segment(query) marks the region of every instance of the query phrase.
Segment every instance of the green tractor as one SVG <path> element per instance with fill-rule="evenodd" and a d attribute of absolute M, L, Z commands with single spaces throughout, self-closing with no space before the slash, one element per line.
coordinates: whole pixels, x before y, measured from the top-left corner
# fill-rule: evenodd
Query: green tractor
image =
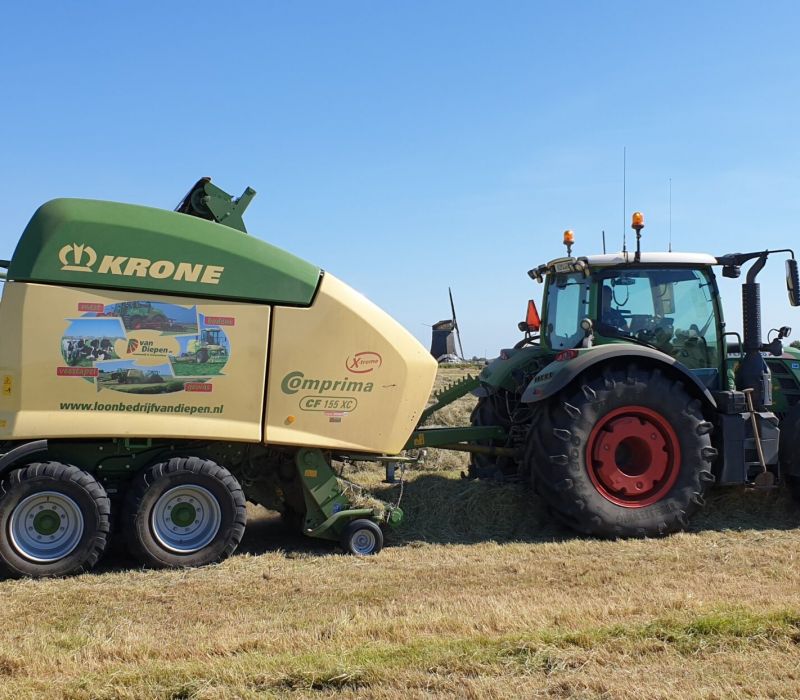
<path fill-rule="evenodd" d="M 139 369 L 131 368 L 132 369 L 121 370 L 112 374 L 112 378 L 120 384 L 141 384 L 164 383 L 164 377 L 156 371 L 144 371 Z"/>
<path fill-rule="evenodd" d="M 138 330 L 159 330 L 163 331 L 172 327 L 173 323 L 164 312 L 152 306 L 151 302 L 145 301 L 129 301 L 125 302 L 121 302 L 115 305 L 115 313 L 121 317 L 124 325 L 127 329 Z"/>
<path fill-rule="evenodd" d="M 188 358 L 200 364 L 204 364 L 209 362 L 216 363 L 226 363 L 228 356 L 228 352 L 224 333 L 219 329 L 207 328 L 202 330 L 201 334 L 197 340 L 188 341 L 186 354 Z"/>
<path fill-rule="evenodd" d="M 418 429 L 413 446 L 442 446 L 474 452 L 468 477 L 530 481 L 558 519 L 579 532 L 605 537 L 656 536 L 680 530 L 703 504 L 706 491 L 713 483 L 750 485 L 766 489 L 782 480 L 800 492 L 800 452 L 792 444 L 800 426 L 800 351 L 781 346 L 790 328 L 776 329 L 770 342 L 763 344 L 758 276 L 771 254 L 786 253 L 787 286 L 791 305 L 800 305 L 797 263 L 791 250 L 722 255 L 641 252 L 639 240 L 644 218 L 637 212 L 632 223 L 637 235 L 636 252 L 572 257 L 572 232 L 564 233 L 568 256 L 534 268 L 527 274 L 545 285 L 541 321 L 534 303 L 529 301 L 528 317 L 520 326 L 526 338 L 485 367 L 478 378 L 454 393 L 471 389 L 480 397 L 472 416 L 472 427 L 448 434 L 447 429 Z M 720 266 L 724 277 L 739 277 L 743 265 L 752 262 L 742 288 L 744 336 L 726 329 L 714 269 Z M 445 395 L 433 411 L 454 397 Z"/>

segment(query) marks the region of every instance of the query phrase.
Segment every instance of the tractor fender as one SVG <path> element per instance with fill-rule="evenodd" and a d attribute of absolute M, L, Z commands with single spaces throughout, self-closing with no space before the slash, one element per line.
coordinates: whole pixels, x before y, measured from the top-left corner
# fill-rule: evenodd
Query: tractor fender
<path fill-rule="evenodd" d="M 499 357 L 491 361 L 481 372 L 479 376 L 480 384 L 472 393 L 478 397 L 491 395 L 502 389 L 515 392 L 519 380 L 514 376 L 522 373 L 541 358 L 544 353 L 539 346 L 528 346 L 520 349 L 502 349 Z"/>
<path fill-rule="evenodd" d="M 48 448 L 48 440 L 42 439 L 22 444 L 15 447 L 8 452 L 0 456 L 0 479 L 15 468 L 21 462 L 31 455 L 46 451 Z"/>
<path fill-rule="evenodd" d="M 671 356 L 652 348 L 627 344 L 614 343 L 576 351 L 578 356 L 572 355 L 568 350 L 560 354 L 560 359 L 556 359 L 540 370 L 526 388 L 520 400 L 524 403 L 535 403 L 549 398 L 564 388 L 578 376 L 590 368 L 616 358 L 629 359 L 641 358 L 662 365 L 679 374 L 716 410 L 716 403 L 708 388 L 684 365 Z"/>

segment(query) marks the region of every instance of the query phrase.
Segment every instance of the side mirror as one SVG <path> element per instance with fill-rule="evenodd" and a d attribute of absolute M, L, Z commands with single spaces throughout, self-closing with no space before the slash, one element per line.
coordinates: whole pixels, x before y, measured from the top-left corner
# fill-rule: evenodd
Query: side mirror
<path fill-rule="evenodd" d="M 800 306 L 800 276 L 798 272 L 798 264 L 796 259 L 791 258 L 786 260 L 786 283 L 790 304 L 795 307 Z"/>
<path fill-rule="evenodd" d="M 532 332 L 536 332 L 540 330 L 541 326 L 541 320 L 536 306 L 534 300 L 529 300 L 528 303 L 526 317 L 526 321 L 527 329 Z"/>

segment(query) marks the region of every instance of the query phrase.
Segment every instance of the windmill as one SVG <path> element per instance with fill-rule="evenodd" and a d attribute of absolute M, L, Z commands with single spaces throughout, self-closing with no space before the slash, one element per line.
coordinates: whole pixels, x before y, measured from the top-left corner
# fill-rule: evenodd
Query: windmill
<path fill-rule="evenodd" d="M 452 292 L 448 286 L 449 297 L 451 308 L 451 318 L 440 321 L 432 326 L 432 336 L 430 352 L 435 359 L 440 362 L 448 362 L 456 361 L 463 358 L 463 349 L 460 337 L 460 332 L 457 321 Z M 457 340 L 459 353 L 456 355 L 456 341 Z"/>

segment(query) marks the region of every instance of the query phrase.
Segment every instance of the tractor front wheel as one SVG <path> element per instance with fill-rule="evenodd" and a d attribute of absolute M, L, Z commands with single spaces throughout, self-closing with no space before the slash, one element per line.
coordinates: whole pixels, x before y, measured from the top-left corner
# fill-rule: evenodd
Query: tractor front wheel
<path fill-rule="evenodd" d="M 517 400 L 506 391 L 501 390 L 496 393 L 488 396 L 480 397 L 470 416 L 471 426 L 499 426 L 508 431 L 511 426 L 511 402 Z M 485 478 L 500 479 L 517 474 L 517 466 L 512 458 L 495 456 L 490 454 L 472 453 L 469 468 L 469 478 Z M 476 444 L 491 447 L 508 447 L 507 441 L 487 440 L 479 440 Z"/>
<path fill-rule="evenodd" d="M 659 370 L 643 370 L 631 366 L 625 369 L 607 370 L 601 375 L 584 378 L 539 408 L 538 418 L 529 434 L 526 456 L 536 488 L 560 520 L 579 532 L 606 537 L 639 537 L 664 535 L 685 528 L 689 518 L 703 503 L 703 493 L 714 480 L 709 466 L 717 454 L 710 441 L 712 424 L 704 419 L 699 401 L 690 396 L 682 382 L 667 377 Z"/>
<path fill-rule="evenodd" d="M 797 436 L 800 429 L 800 404 L 795 404 L 781 422 L 779 450 L 782 475 L 790 493 L 795 500 L 800 501 L 800 451 L 797 447 Z"/>

